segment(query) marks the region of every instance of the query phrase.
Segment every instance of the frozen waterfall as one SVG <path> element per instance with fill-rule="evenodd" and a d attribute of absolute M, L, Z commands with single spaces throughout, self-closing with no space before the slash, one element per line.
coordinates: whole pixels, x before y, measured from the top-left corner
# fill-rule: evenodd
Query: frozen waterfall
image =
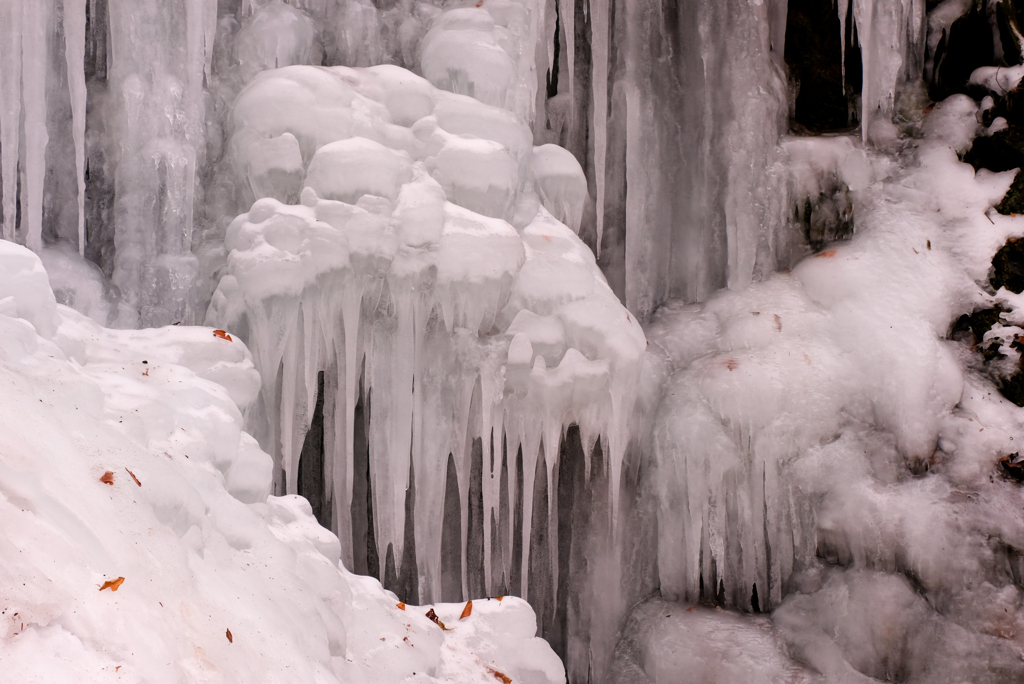
<path fill-rule="evenodd" d="M 317 682 L 355 677 L 344 633 L 363 633 L 343 616 L 367 596 L 378 611 L 431 603 L 452 624 L 451 603 L 488 599 L 479 630 L 492 658 L 467 669 L 509 679 L 494 665 L 523 639 L 536 663 L 509 659 L 522 681 L 557 681 L 549 650 L 533 643 L 529 609 L 515 602 L 511 641 L 500 646 L 500 595 L 525 598 L 571 682 L 762 681 L 1015 681 L 1024 676 L 1024 518 L 1019 511 L 1024 390 L 1016 239 L 1024 235 L 1020 91 L 1024 6 L 1013 0 L 0 0 L 0 236 L 29 249 L 0 250 L 0 309 L 0 334 L 18 342 L 0 360 L 15 369 L 46 367 L 38 382 L 84 372 L 107 404 L 130 416 L 141 390 L 114 367 L 155 344 L 176 369 L 203 358 L 202 370 L 174 370 L 193 389 L 154 389 L 153 406 L 188 405 L 107 423 L 144 448 L 205 463 L 189 480 L 200 495 L 170 488 L 153 510 L 192 553 L 214 556 L 219 533 L 235 551 L 325 557 L 342 579 L 299 567 L 301 592 L 321 592 L 299 608 L 317 624 Z M 462 632 L 423 647 L 431 678 L 456 671 L 478 637 Z M 12 500 L 15 476 L 0 468 L 0 496 Z M 256 527 L 292 550 L 251 542 Z M 210 339 L 237 345 L 220 359 Z"/>

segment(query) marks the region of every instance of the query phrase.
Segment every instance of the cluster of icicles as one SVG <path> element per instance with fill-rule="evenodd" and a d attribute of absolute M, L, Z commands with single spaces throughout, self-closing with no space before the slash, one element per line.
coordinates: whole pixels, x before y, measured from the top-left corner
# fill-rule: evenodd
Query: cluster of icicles
<path fill-rule="evenodd" d="M 551 145 L 534 148 L 528 127 L 508 111 L 434 88 L 425 80 L 395 66 L 361 69 L 295 67 L 262 73 L 240 96 L 234 108 L 234 146 L 239 177 L 262 196 L 227 229 L 228 261 L 207 321 L 242 334 L 251 348 L 263 379 L 260 405 L 250 420 L 260 439 L 279 458 L 278 491 L 296 492 L 300 453 L 317 397 L 319 372 L 324 370 L 324 435 L 328 495 L 341 539 L 350 539 L 357 401 L 366 396 L 375 539 L 381 552 L 403 559 L 407 488 L 415 485 L 416 555 L 422 601 L 440 597 L 441 539 L 448 456 L 454 458 L 461 499 L 463 592 L 468 595 L 466 560 L 471 458 L 474 439 L 483 443 L 484 564 L 489 590 L 509 585 L 514 528 L 497 531 L 501 498 L 516 502 L 515 456 L 521 450 L 523 462 L 523 577 L 529 561 L 535 473 L 540 458 L 554 483 L 562 432 L 578 423 L 589 455 L 599 437 L 611 459 L 612 491 L 616 491 L 646 341 L 638 324 L 613 296 L 588 249 L 560 219 L 577 225 L 587 191 L 581 168 L 568 152 Z M 552 556 L 557 548 L 557 496 L 549 496 Z M 503 444 L 507 451 L 509 491 L 502 491 Z"/>

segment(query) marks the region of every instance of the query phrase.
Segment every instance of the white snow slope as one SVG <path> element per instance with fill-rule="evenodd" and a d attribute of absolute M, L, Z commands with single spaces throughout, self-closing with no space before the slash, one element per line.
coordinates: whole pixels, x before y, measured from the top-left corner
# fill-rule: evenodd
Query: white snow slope
<path fill-rule="evenodd" d="M 260 381 L 245 345 L 204 328 L 171 327 L 138 331 L 106 330 L 71 309 L 57 305 L 38 256 L 10 242 L 0 242 L 0 674 L 3 682 L 448 682 L 565 682 L 561 662 L 536 634 L 535 615 L 526 603 L 513 597 L 478 601 L 464 620 L 462 604 L 434 606 L 447 631 L 426 618 L 427 607 L 403 607 L 373 579 L 353 576 L 339 564 L 339 540 L 316 523 L 305 500 L 297 496 L 269 497 L 271 459 L 242 428 L 242 413 L 257 395 Z M 116 588 L 102 586 L 124 578 Z"/>

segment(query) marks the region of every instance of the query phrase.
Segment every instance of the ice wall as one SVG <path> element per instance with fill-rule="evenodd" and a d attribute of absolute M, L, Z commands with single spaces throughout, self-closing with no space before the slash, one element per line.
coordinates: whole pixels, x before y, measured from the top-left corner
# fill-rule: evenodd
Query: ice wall
<path fill-rule="evenodd" d="M 669 296 L 700 301 L 721 286 L 739 287 L 791 263 L 789 209 L 773 174 L 778 134 L 784 130 L 788 108 L 783 60 L 785 2 L 725 4 L 701 0 L 664 4 L 618 0 L 505 0 L 372 3 L 368 0 L 246 0 L 242 1 L 184 0 L 150 5 L 109 0 L 12 1 L 4 4 L 5 54 L 0 82 L 4 142 L 0 170 L 6 235 L 40 248 L 44 242 L 68 241 L 99 264 L 112 283 L 119 325 L 147 325 L 201 319 L 224 255 L 218 246 L 229 218 L 246 208 L 245 199 L 222 183 L 225 125 L 233 99 L 259 70 L 296 64 L 397 65 L 412 68 L 437 86 L 510 109 L 533 129 L 536 143 L 558 142 L 583 164 L 592 201 L 580 217 L 584 238 L 596 252 L 614 290 L 642 320 Z M 919 77 L 924 59 L 924 0 L 903 0 L 897 3 L 853 2 L 853 16 L 864 59 L 863 136 L 875 144 L 891 140 L 896 84 Z M 17 192 L 23 193 L 20 233 L 17 226 Z"/>

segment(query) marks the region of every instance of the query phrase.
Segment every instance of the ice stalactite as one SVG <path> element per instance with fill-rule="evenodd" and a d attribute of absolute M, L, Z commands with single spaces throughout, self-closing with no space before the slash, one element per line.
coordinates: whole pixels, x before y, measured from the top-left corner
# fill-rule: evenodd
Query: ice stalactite
<path fill-rule="evenodd" d="M 511 576 L 529 576 L 535 472 L 542 458 L 550 483 L 556 480 L 560 440 L 567 426 L 579 423 L 589 452 L 600 435 L 615 469 L 621 467 L 645 344 L 637 322 L 614 298 L 588 249 L 552 212 L 578 224 L 586 194 L 582 170 L 564 151 L 533 147 L 529 127 L 507 111 L 435 89 L 418 76 L 392 66 L 366 69 L 292 67 L 260 75 L 238 98 L 234 111 L 234 151 L 238 175 L 269 193 L 232 224 L 227 233 L 228 264 L 208 319 L 246 336 L 265 382 L 255 425 L 280 464 L 276 482 L 280 491 L 294 491 L 300 450 L 316 398 L 318 371 L 327 371 L 325 421 L 334 526 L 343 532 L 349 524 L 353 483 L 354 413 L 360 382 L 366 397 L 375 536 L 380 556 L 401 565 L 405 550 L 406 489 L 415 486 L 415 550 L 421 599 L 441 596 L 441 533 L 447 456 L 453 455 L 459 487 L 463 590 L 468 592 L 466 551 L 473 442 L 484 445 L 484 560 L 487 590 L 508 586 Z M 498 519 L 502 498 L 515 505 L 515 458 L 521 449 L 524 475 L 521 568 L 512 568 L 513 520 L 496 559 L 491 519 Z M 289 139 L 302 153 L 299 167 L 272 168 L 283 157 L 263 158 L 268 140 Z M 304 187 L 299 205 L 278 201 L 295 182 Z M 509 492 L 501 492 L 503 443 L 507 447 Z M 483 11 L 461 9 L 465 21 L 476 21 Z M 549 492 L 549 511 L 557 512 L 556 489 Z M 288 92 L 289 107 L 271 109 Z M 557 546 L 557 527 L 550 528 L 549 543 Z"/>
<path fill-rule="evenodd" d="M 862 136 L 865 142 L 884 144 L 893 140 L 897 134 L 892 122 L 895 111 L 896 88 L 901 83 L 921 77 L 924 64 L 926 37 L 925 0 L 901 0 L 897 2 L 879 2 L 872 0 L 846 0 L 842 5 L 852 1 L 856 29 L 861 48 L 863 73 L 863 85 L 861 105 L 861 120 Z M 845 14 L 840 13 L 844 33 L 841 38 L 845 48 Z"/>
<path fill-rule="evenodd" d="M 0 91 L 0 179 L 3 202 L 3 223 L 2 238 L 8 240 L 15 240 L 19 150 L 21 126 L 20 122 L 22 105 L 21 80 L 22 3 L 18 0 L 6 0 L 0 4 Z"/>
<path fill-rule="evenodd" d="M 604 206 L 607 166 L 608 138 L 608 102 L 610 46 L 610 7 L 609 0 L 594 0 L 590 7 L 593 50 L 595 57 L 593 61 L 593 95 L 595 184 L 596 188 L 597 226 L 596 252 L 599 258 L 604 230 Z"/>
<path fill-rule="evenodd" d="M 84 257 L 86 244 L 85 213 L 85 164 L 86 106 L 87 96 L 84 66 L 86 30 L 86 0 L 64 0 L 64 24 L 65 48 L 69 88 L 71 99 L 73 135 L 75 151 L 75 165 L 78 194 L 78 222 L 77 229 L 79 255 Z"/>
<path fill-rule="evenodd" d="M 24 233 L 25 244 L 34 251 L 38 252 L 42 250 L 43 197 L 46 166 L 46 150 L 49 138 L 46 121 L 46 86 L 49 69 L 48 41 L 51 34 L 50 17 L 51 11 L 50 2 L 29 2 L 22 4 L 22 104 L 24 115 L 24 196 L 23 211 L 25 216 Z"/>
<path fill-rule="evenodd" d="M 570 69 L 558 97 L 566 93 L 583 115 L 569 116 L 570 129 L 557 140 L 586 157 L 583 161 L 596 202 L 594 223 L 588 223 L 586 237 L 595 248 L 600 246 L 601 263 L 631 310 L 643 320 L 667 297 L 680 296 L 697 301 L 722 286 L 740 287 L 776 267 L 775 234 L 786 229 L 785 222 L 774 221 L 772 191 L 767 189 L 777 138 L 785 129 L 787 100 L 781 50 L 785 11 L 776 3 L 719 3 L 691 0 L 668 7 L 644 2 L 601 2 L 585 3 L 586 31 L 578 32 L 577 2 L 561 2 L 558 7 Z M 574 93 L 580 34 L 588 40 L 589 62 L 584 105 Z M 729 162 L 753 152 L 754 164 L 733 172 Z M 577 139 L 584 141 L 579 152 L 568 142 Z"/>

